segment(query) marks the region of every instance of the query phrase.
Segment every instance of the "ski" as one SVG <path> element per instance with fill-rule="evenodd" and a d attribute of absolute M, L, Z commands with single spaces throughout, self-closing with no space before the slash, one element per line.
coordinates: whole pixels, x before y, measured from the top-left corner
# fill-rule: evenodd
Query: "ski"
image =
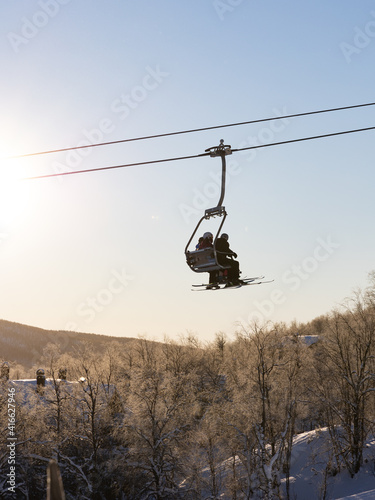
<path fill-rule="evenodd" d="M 257 276 L 259 277 L 254 277 L 248 278 L 246 277 L 240 280 L 241 283 L 245 283 L 264 279 L 265 276 Z M 226 283 L 224 282 L 223 283 L 209 284 L 210 283 L 200 284 L 193 284 L 192 286 L 196 287 L 200 287 L 215 286 L 226 285 Z"/>
<path fill-rule="evenodd" d="M 237 285 L 235 285 L 232 287 L 227 287 L 230 288 L 240 288 L 243 286 L 253 285 L 257 285 L 269 283 L 273 282 L 275 280 L 265 280 L 263 281 L 253 281 L 243 282 Z"/>
<path fill-rule="evenodd" d="M 224 289 L 235 289 L 250 285 L 257 285 L 269 283 L 273 282 L 275 280 L 263 280 L 264 276 L 259 277 L 242 279 L 239 283 L 231 285 L 225 283 L 211 284 L 195 284 L 191 285 L 197 289 L 192 289 L 192 291 L 208 291 Z"/>

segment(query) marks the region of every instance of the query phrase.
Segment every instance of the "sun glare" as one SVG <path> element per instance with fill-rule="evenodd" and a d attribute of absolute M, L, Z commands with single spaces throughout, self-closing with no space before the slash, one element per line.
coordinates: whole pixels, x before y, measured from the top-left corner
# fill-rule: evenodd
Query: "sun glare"
<path fill-rule="evenodd" d="M 8 227 L 19 220 L 26 211 L 28 203 L 28 194 L 27 183 L 21 179 L 24 175 L 20 160 L 16 159 L 7 159 L 5 150 L 0 148 L 0 232 L 4 227 Z"/>

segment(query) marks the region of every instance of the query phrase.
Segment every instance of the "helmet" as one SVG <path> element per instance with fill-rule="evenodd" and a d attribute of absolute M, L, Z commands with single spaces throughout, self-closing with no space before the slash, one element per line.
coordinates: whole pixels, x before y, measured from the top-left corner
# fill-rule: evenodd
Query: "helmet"
<path fill-rule="evenodd" d="M 221 238 L 223 238 L 227 240 L 229 239 L 229 237 L 227 233 L 222 233 L 221 236 Z"/>
<path fill-rule="evenodd" d="M 203 238 L 212 238 L 213 240 L 213 234 L 210 232 L 206 232 L 203 234 Z"/>

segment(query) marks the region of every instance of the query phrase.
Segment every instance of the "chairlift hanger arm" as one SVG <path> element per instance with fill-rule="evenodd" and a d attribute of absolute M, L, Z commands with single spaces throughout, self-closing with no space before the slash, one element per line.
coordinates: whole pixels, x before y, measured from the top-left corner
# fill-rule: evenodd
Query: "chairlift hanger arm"
<path fill-rule="evenodd" d="M 225 193 L 226 169 L 226 155 L 232 154 L 231 145 L 225 145 L 223 139 L 221 139 L 219 146 L 212 147 L 205 150 L 205 152 L 208 152 L 212 158 L 213 157 L 220 156 L 222 161 L 222 172 L 221 193 L 220 198 L 217 207 L 221 207 L 224 199 Z"/>

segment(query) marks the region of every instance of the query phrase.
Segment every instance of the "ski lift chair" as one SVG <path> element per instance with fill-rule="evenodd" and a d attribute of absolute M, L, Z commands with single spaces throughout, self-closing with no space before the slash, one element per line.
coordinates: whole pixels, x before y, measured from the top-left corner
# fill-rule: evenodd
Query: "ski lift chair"
<path fill-rule="evenodd" d="M 206 210 L 204 215 L 198 223 L 185 249 L 186 261 L 190 268 L 195 272 L 206 272 L 223 271 L 230 268 L 230 266 L 224 266 L 220 264 L 219 265 L 217 252 L 215 247 L 216 241 L 219 235 L 227 214 L 223 205 Z M 197 232 L 200 225 L 204 219 L 209 219 L 216 216 L 224 217 L 219 227 L 213 243 L 213 247 L 209 247 L 192 251 L 188 250 L 190 244 Z"/>
<path fill-rule="evenodd" d="M 221 193 L 220 198 L 216 207 L 205 210 L 203 217 L 199 221 L 185 248 L 185 254 L 187 263 L 194 272 L 205 272 L 224 271 L 230 267 L 219 264 L 217 252 L 215 248 L 216 241 L 219 236 L 221 230 L 227 215 L 225 208 L 222 204 L 224 199 L 225 191 L 226 164 L 225 157 L 232 153 L 231 146 L 224 144 L 224 140 L 220 140 L 220 145 L 218 146 L 206 149 L 206 153 L 212 157 L 221 157 L 222 167 L 222 172 Z M 197 232 L 199 227 L 203 220 L 208 220 L 212 217 L 218 217 L 223 217 L 213 243 L 213 248 L 207 248 L 191 251 L 188 250 L 190 244 Z"/>

